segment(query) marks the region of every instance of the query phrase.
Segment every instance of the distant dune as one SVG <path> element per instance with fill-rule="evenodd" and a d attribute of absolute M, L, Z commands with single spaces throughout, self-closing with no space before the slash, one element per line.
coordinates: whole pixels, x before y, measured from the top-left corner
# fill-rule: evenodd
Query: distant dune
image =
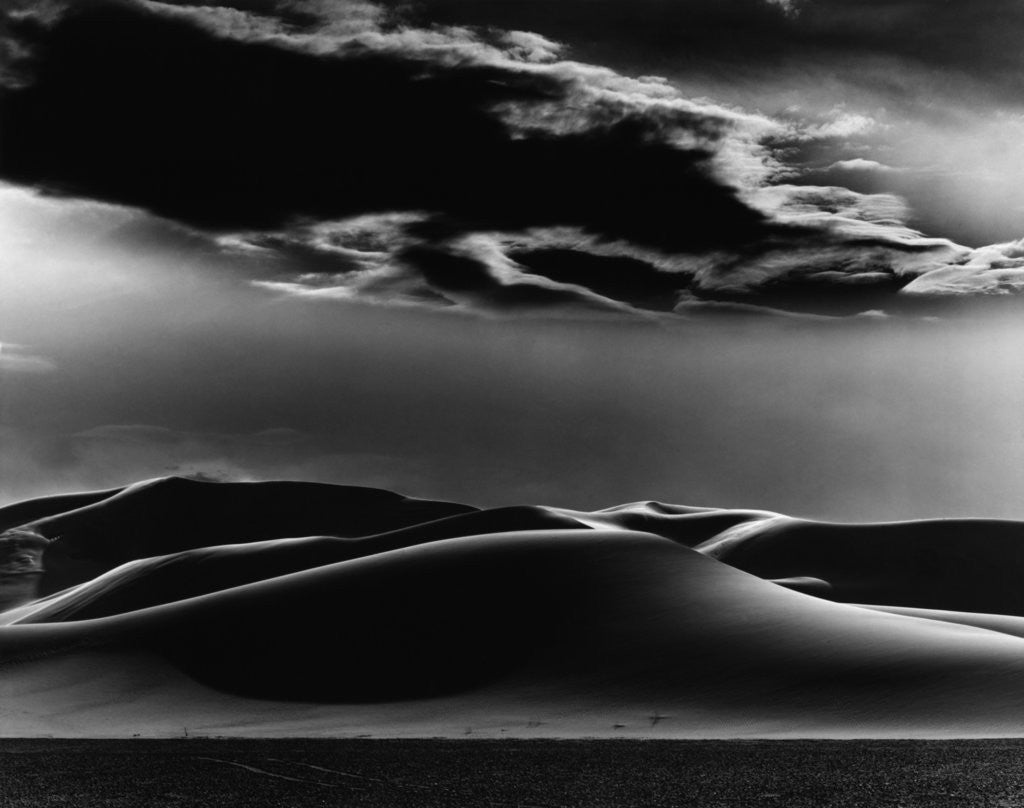
<path fill-rule="evenodd" d="M 0 735 L 210 735 L 813 737 L 943 737 L 1024 734 L 1024 599 L 1017 583 L 1024 572 L 1024 523 L 972 520 L 860 525 L 814 523 L 770 513 L 638 503 L 595 512 L 528 506 L 481 510 L 459 504 L 412 499 L 376 489 L 287 482 L 215 483 L 169 478 L 109 491 L 45 498 L 0 510 Z"/>
<path fill-rule="evenodd" d="M 831 524 L 779 517 L 747 521 L 697 545 L 699 551 L 722 562 L 764 578 L 810 577 L 828 584 L 819 593 L 834 600 L 926 608 L 1024 615 L 1024 523 L 1000 520 L 954 519 L 878 524 Z"/>

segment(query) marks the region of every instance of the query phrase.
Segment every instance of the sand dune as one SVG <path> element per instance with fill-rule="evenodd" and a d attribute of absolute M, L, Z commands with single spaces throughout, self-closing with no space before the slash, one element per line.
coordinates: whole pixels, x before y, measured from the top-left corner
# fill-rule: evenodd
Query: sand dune
<path fill-rule="evenodd" d="M 121 492 L 123 487 L 99 491 L 75 493 L 43 497 L 16 503 L 0 508 L 0 532 L 37 520 L 88 506 L 109 498 Z"/>
<path fill-rule="evenodd" d="M 129 562 L 69 588 L 41 598 L 21 609 L 0 613 L 0 625 L 31 612 L 34 622 L 101 617 L 183 599 L 311 568 L 454 537 L 506 532 L 510 529 L 529 531 L 564 528 L 586 528 L 586 524 L 548 509 L 531 507 L 512 507 L 455 516 L 385 533 L 357 538 L 326 536 L 303 537 L 209 547 Z M 76 572 L 88 568 L 87 562 L 75 567 Z M 63 578 L 69 578 L 65 567 Z"/>
<path fill-rule="evenodd" d="M 1024 617 L 1006 615 L 910 608 L 896 606 L 862 605 L 862 608 L 883 612 L 976 627 L 1024 638 Z"/>
<path fill-rule="evenodd" d="M 319 534 L 347 537 L 364 536 L 476 510 L 469 506 L 409 498 L 381 489 L 293 482 L 221 483 L 170 477 L 141 482 L 93 500 L 71 509 L 53 513 L 56 498 L 37 500 L 36 510 L 52 510 L 47 515 L 16 526 L 49 539 L 42 562 L 47 576 L 41 587 L 44 594 L 87 580 L 126 561 L 208 546 Z"/>
<path fill-rule="evenodd" d="M 0 732 L 8 734 L 168 734 L 185 721 L 196 731 L 224 734 L 289 734 L 482 735 L 903 736 L 1021 734 L 1024 722 L 1024 618 L 1000 611 L 923 607 L 915 601 L 942 600 L 945 569 L 959 565 L 963 574 L 945 600 L 1013 604 L 1016 592 L 991 592 L 1011 577 L 1017 552 L 1015 523 L 976 521 L 853 526 L 814 524 L 758 511 L 725 511 L 642 502 L 592 513 L 534 506 L 485 510 L 414 500 L 370 489 L 292 484 L 148 483 L 18 526 L 22 534 L 54 541 L 39 556 L 45 567 L 55 544 L 74 549 L 83 570 L 92 563 L 102 572 L 0 614 Z M 889 595 L 867 606 L 831 602 L 857 593 Z M 314 524 L 335 526 L 335 535 L 288 536 Z M 116 558 L 170 548 L 111 568 Z M 287 500 L 288 507 L 265 519 L 267 511 Z"/>
<path fill-rule="evenodd" d="M 744 522 L 696 546 L 702 553 L 763 578 L 780 579 L 799 577 L 814 578 L 826 583 L 816 594 L 839 601 L 883 604 L 930 609 L 1024 615 L 1024 589 L 1019 585 L 1024 575 L 1024 523 L 1004 520 L 955 519 L 873 524 L 830 524 L 778 516 Z"/>
<path fill-rule="evenodd" d="M 761 512 L 718 512 L 652 503 L 638 503 L 592 513 L 536 506 L 516 506 L 464 513 L 379 534 L 354 538 L 320 536 L 252 542 L 239 545 L 207 547 L 169 555 L 139 559 L 93 577 L 94 571 L 103 568 L 104 551 L 95 565 L 89 555 L 67 560 L 50 548 L 45 560 L 58 563 L 58 581 L 80 583 L 32 605 L 34 620 L 89 619 L 157 605 L 310 568 L 450 538 L 508 532 L 591 528 L 628 530 L 634 525 L 644 525 L 650 532 L 690 546 L 744 519 L 765 517 Z M 53 583 L 40 587 L 41 593 L 53 590 Z"/>

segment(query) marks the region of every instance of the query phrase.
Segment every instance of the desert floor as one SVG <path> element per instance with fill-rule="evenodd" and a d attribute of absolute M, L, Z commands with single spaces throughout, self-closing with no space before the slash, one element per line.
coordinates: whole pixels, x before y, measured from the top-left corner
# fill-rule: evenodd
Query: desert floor
<path fill-rule="evenodd" d="M 617 806 L 779 806 L 824 808 L 828 806 L 932 806 L 1024 806 L 1024 740 L 886 741 L 712 741 L 266 740 L 184 738 L 173 740 L 0 740 L 0 805 L 4 808 L 45 808 L 58 805 L 93 806 L 326 806 L 544 806 Z"/>

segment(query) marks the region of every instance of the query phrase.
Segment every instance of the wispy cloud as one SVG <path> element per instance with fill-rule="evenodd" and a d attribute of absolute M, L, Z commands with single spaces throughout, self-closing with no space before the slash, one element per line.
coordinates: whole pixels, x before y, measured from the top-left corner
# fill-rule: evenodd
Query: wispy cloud
<path fill-rule="evenodd" d="M 44 357 L 32 354 L 26 347 L 8 342 L 0 342 L 0 372 L 29 373 L 47 373 L 55 370 L 57 365 Z"/>
<path fill-rule="evenodd" d="M 883 172 L 897 171 L 898 169 L 875 160 L 859 158 L 854 158 L 837 161 L 828 166 L 825 170 L 852 171 Z"/>

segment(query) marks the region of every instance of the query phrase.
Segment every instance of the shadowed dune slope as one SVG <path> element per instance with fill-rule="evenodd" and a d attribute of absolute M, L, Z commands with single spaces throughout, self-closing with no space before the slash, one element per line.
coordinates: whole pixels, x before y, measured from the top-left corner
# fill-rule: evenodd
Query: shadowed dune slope
<path fill-rule="evenodd" d="M 45 596 L 89 581 L 128 561 L 160 557 L 121 572 L 116 596 L 99 596 L 100 586 L 78 594 L 76 609 L 83 609 L 87 597 L 94 603 L 83 614 L 99 616 L 163 602 L 168 591 L 194 596 L 280 574 L 443 539 L 500 532 L 582 528 L 642 531 L 661 536 L 788 588 L 831 600 L 953 611 L 1024 615 L 1024 523 L 990 520 L 941 520 L 883 524 L 845 525 L 799 520 L 763 511 L 723 510 L 641 502 L 590 512 L 531 505 L 481 510 L 466 505 L 413 499 L 377 489 L 295 482 L 227 483 L 165 478 L 107 491 L 36 500 L 0 510 L 3 524 L 44 512 L 0 535 L 0 574 L 38 573 L 31 595 Z M 216 546 L 322 536 L 272 547 L 254 546 L 246 563 L 209 549 Z M 183 588 L 176 567 L 195 566 L 191 585 Z M 15 606 L 32 597 L 12 594 L 0 597 L 0 606 Z M 166 575 L 174 581 L 166 591 L 161 582 Z"/>
<path fill-rule="evenodd" d="M 316 567 L 450 538 L 522 530 L 580 529 L 588 526 L 568 516 L 540 507 L 525 506 L 489 510 L 451 517 L 373 536 L 350 538 L 327 536 L 300 537 L 203 548 L 133 561 L 0 616 L 0 625 L 31 613 L 33 622 L 102 617 L 179 600 Z"/>
<path fill-rule="evenodd" d="M 696 546 L 700 552 L 765 579 L 820 579 L 813 593 L 836 601 L 879 604 L 941 610 L 1024 615 L 1024 522 L 976 519 L 953 519 L 871 524 L 830 524 L 778 516 L 744 522 Z"/>
<path fill-rule="evenodd" d="M 289 574 L 180 601 L 105 618 L 48 623 L 23 622 L 0 628 L 0 644 L 7 662 L 90 649 L 146 648 L 199 682 L 222 692 L 262 699 L 335 703 L 385 702 L 472 693 L 495 700 L 525 698 L 554 711 L 559 703 L 600 716 L 633 704 L 637 709 L 661 706 L 705 717 L 740 713 L 761 724 L 902 727 L 939 730 L 956 726 L 1024 727 L 1024 640 L 995 631 L 832 603 L 784 589 L 652 534 L 591 529 L 526 531 L 443 540 Z M 244 554 L 247 547 L 223 549 Z"/>
<path fill-rule="evenodd" d="M 606 511 L 591 513 L 535 506 L 514 506 L 462 514 L 371 536 L 348 538 L 330 536 L 302 537 L 205 548 L 132 561 L 91 579 L 86 576 L 94 567 L 86 562 L 77 567 L 82 581 L 31 606 L 32 620 L 92 619 L 191 597 L 302 570 L 450 538 L 510 532 L 567 529 L 627 529 L 636 523 L 651 528 L 651 533 L 694 545 L 719 529 L 762 514 L 755 512 L 715 512 L 649 503 L 638 503 Z M 61 578 L 68 582 L 73 572 L 66 560 L 58 559 L 51 551 L 46 560 L 60 564 Z"/>
<path fill-rule="evenodd" d="M 48 496 L 15 503 L 0 508 L 0 532 L 34 521 L 88 506 L 109 498 L 121 492 L 124 488 L 116 488 L 106 490 Z"/>
<path fill-rule="evenodd" d="M 158 578 L 169 565 L 204 564 L 189 595 L 250 581 L 263 577 L 256 562 L 229 571 L 234 562 L 223 559 L 223 577 L 213 571 L 221 556 L 207 551 L 208 547 L 325 534 L 324 540 L 274 549 L 254 548 L 253 556 L 275 555 L 275 563 L 290 571 L 446 538 L 507 531 L 589 527 L 647 531 L 692 547 L 728 528 L 748 520 L 776 516 L 760 511 L 725 511 L 642 501 L 593 513 L 538 506 L 512 506 L 481 511 L 461 504 L 414 499 L 378 489 L 294 482 L 222 483 L 170 477 L 146 481 L 120 489 L 36 500 L 0 510 L 10 528 L 0 536 L 0 571 L 41 573 L 32 591 L 42 597 L 88 581 L 128 561 L 195 550 L 195 554 L 135 567 L 130 574 L 140 590 L 154 583 L 146 605 L 160 602 Z M 11 597 L 0 606 L 20 605 L 26 597 Z M 330 537 L 360 541 L 326 541 Z M 287 554 L 292 560 L 290 567 L 282 560 Z"/>
<path fill-rule="evenodd" d="M 221 483 L 170 477 L 141 482 L 79 507 L 21 523 L 17 529 L 31 531 L 49 540 L 41 564 L 48 576 L 42 594 L 84 581 L 127 561 L 203 547 L 280 538 L 323 534 L 345 537 L 365 536 L 477 510 L 469 506 L 409 498 L 381 489 L 296 482 Z"/>

